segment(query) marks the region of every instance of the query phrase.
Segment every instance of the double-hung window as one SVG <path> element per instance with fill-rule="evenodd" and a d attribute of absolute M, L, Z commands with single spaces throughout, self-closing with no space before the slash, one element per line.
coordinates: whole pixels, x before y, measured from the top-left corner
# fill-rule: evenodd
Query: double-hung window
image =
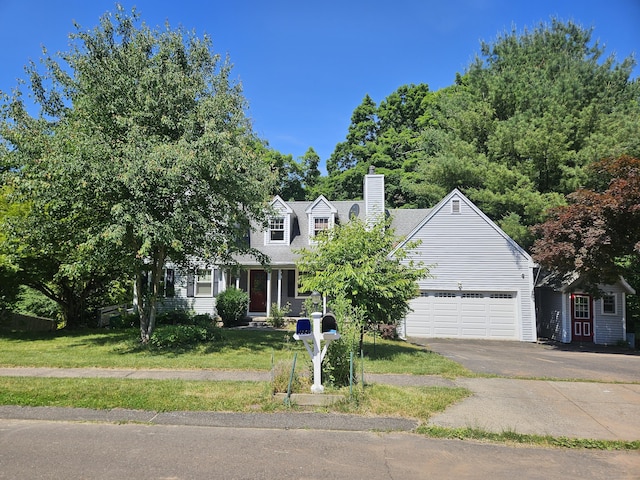
<path fill-rule="evenodd" d="M 612 294 L 608 295 L 604 295 L 602 298 L 602 314 L 614 315 L 617 313 L 616 304 L 616 296 Z"/>
<path fill-rule="evenodd" d="M 314 237 L 329 229 L 330 222 L 328 217 L 315 217 L 314 220 Z"/>
<path fill-rule="evenodd" d="M 211 297 L 213 294 L 213 273 L 212 269 L 198 269 L 196 273 L 195 292 L 195 297 Z"/>
<path fill-rule="evenodd" d="M 271 241 L 284 241 L 285 237 L 285 221 L 284 217 L 274 217 L 270 219 L 269 228 L 269 233 L 270 237 L 269 237 Z"/>

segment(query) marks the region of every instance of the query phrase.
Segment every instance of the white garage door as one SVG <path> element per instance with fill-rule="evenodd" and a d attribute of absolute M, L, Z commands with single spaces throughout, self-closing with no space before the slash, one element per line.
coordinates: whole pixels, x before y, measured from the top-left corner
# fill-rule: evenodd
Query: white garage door
<path fill-rule="evenodd" d="M 421 296 L 411 301 L 413 312 L 409 313 L 406 319 L 405 336 L 453 338 L 517 339 L 517 318 L 515 304 L 516 294 L 500 292 L 444 292 L 422 291 Z"/>

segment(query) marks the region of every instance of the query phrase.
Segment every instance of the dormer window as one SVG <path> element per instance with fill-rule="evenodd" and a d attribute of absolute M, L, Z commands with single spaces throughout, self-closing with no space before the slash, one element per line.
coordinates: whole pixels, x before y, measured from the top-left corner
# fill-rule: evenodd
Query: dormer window
<path fill-rule="evenodd" d="M 314 228 L 313 233 L 314 237 L 319 235 L 320 234 L 324 231 L 329 229 L 330 225 L 330 221 L 329 217 L 315 217 L 314 220 Z"/>
<path fill-rule="evenodd" d="M 330 203 L 325 197 L 321 195 L 305 210 L 308 220 L 308 236 L 310 244 L 314 244 L 315 238 L 323 232 L 329 230 L 334 226 L 337 219 L 337 208 Z"/>
<path fill-rule="evenodd" d="M 268 227 L 264 232 L 264 245 L 289 245 L 292 237 L 292 227 L 294 220 L 293 209 L 278 196 L 276 196 L 271 203 L 271 215 L 269 219 Z"/>
<path fill-rule="evenodd" d="M 285 237 L 285 221 L 284 217 L 275 217 L 270 219 L 269 229 L 270 241 L 284 241 Z"/>

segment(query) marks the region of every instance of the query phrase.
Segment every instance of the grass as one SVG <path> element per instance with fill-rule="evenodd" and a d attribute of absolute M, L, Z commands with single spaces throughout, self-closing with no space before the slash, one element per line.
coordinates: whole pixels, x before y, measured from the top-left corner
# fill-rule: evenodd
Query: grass
<path fill-rule="evenodd" d="M 113 409 L 117 408 L 156 411 L 216 411 L 239 412 L 258 411 L 269 412 L 291 408 L 273 399 L 269 382 L 246 382 L 218 381 L 214 382 L 171 380 L 141 380 L 102 378 L 58 378 L 0 377 L 0 405 L 34 406 L 77 407 L 96 409 Z M 444 410 L 447 406 L 468 396 L 469 392 L 463 388 L 417 387 L 402 388 L 389 386 L 374 385 L 358 390 L 355 401 L 338 404 L 333 410 L 343 413 L 410 418 L 425 422 L 433 413 Z"/>
<path fill-rule="evenodd" d="M 178 351 L 160 351 L 142 347 L 137 340 L 137 330 L 93 330 L 48 332 L 39 334 L 12 332 L 0 332 L 0 366 L 10 367 L 21 366 L 69 368 L 93 367 L 107 368 L 162 369 L 211 369 L 270 370 L 272 353 L 278 360 L 292 359 L 294 352 L 299 352 L 299 368 L 306 369 L 307 354 L 302 343 L 292 340 L 291 332 L 280 330 L 224 330 L 222 340 L 194 348 Z M 425 349 L 405 342 L 376 339 L 374 346 L 372 337 L 367 337 L 365 344 L 365 372 L 370 373 L 397 373 L 423 375 L 440 375 L 450 377 L 471 375 L 469 371 L 452 361 Z"/>
<path fill-rule="evenodd" d="M 225 330 L 223 339 L 208 345 L 177 351 L 159 351 L 140 346 L 136 330 L 85 330 L 32 333 L 0 332 L 0 366 L 23 366 L 70 368 L 85 367 L 147 369 L 215 369 L 270 370 L 272 354 L 279 361 L 290 362 L 295 352 L 300 352 L 298 363 L 302 371 L 308 368 L 306 353 L 301 343 L 292 341 L 291 332 L 279 331 Z M 97 409 L 113 409 L 118 408 L 157 411 L 190 411 L 269 412 L 296 409 L 273 400 L 272 387 L 268 382 L 252 382 L 120 379 L 110 378 L 62 378 L 0 377 L 0 405 L 78 407 Z M 494 433 L 472 428 L 451 429 L 427 425 L 430 416 L 465 398 L 471 392 L 462 388 L 426 387 L 398 387 L 386 385 L 368 385 L 354 389 L 354 401 L 339 403 L 323 410 L 362 415 L 389 416 L 416 419 L 419 423 L 416 433 L 435 438 L 450 438 L 555 447 L 627 450 L 640 450 L 640 441 L 625 442 L 528 435 L 511 432 Z M 458 364 L 423 348 L 403 342 L 367 337 L 365 343 L 365 373 L 395 373 L 452 377 L 473 375 Z"/>
<path fill-rule="evenodd" d="M 521 434 L 514 431 L 506 431 L 498 433 L 490 432 L 475 428 L 447 428 L 423 424 L 418 427 L 416 432 L 433 438 L 442 438 L 468 440 L 476 440 L 517 445 L 580 449 L 617 450 L 640 450 L 640 441 L 620 441 L 588 439 Z"/>

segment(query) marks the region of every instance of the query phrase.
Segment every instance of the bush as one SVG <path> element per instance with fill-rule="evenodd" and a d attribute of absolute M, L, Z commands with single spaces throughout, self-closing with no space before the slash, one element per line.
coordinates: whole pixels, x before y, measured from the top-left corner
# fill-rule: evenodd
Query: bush
<path fill-rule="evenodd" d="M 159 313 L 156 318 L 156 325 L 189 325 L 193 324 L 193 316 L 188 311 L 184 310 L 172 310 Z"/>
<path fill-rule="evenodd" d="M 229 288 L 217 296 L 216 302 L 216 306 L 218 314 L 221 318 L 224 326 L 227 327 L 238 325 L 245 316 L 248 308 L 249 301 L 249 297 L 247 293 L 235 288 Z"/>
<path fill-rule="evenodd" d="M 267 318 L 267 323 L 271 326 L 275 328 L 281 328 L 284 326 L 286 317 L 290 310 L 290 303 L 288 303 L 282 307 L 278 307 L 277 303 L 273 303 L 271 307 L 271 316 Z"/>
<path fill-rule="evenodd" d="M 38 291 L 29 287 L 23 286 L 20 289 L 15 307 L 16 312 L 28 315 L 32 315 L 55 320 L 61 320 L 60 309 L 57 303 Z"/>
<path fill-rule="evenodd" d="M 126 314 L 116 315 L 110 317 L 109 322 L 109 328 L 114 329 L 124 329 L 134 327 L 139 327 L 140 319 L 139 315 L 136 313 L 124 313 Z"/>
<path fill-rule="evenodd" d="M 168 325 L 157 328 L 154 332 L 150 340 L 150 345 L 155 348 L 160 349 L 177 349 L 192 348 L 202 343 L 210 342 L 221 338 L 219 329 L 212 325 L 207 327 L 192 325 Z"/>
<path fill-rule="evenodd" d="M 358 371 L 355 363 L 358 359 L 358 353 L 360 333 L 364 322 L 364 315 L 363 310 L 352 306 L 347 299 L 336 299 L 331 302 L 332 311 L 336 317 L 338 325 L 338 331 L 342 337 L 338 340 L 332 342 L 329 346 L 323 362 L 323 383 L 331 385 L 335 387 L 341 387 L 349 385 L 350 381 L 350 359 L 351 353 L 353 353 L 354 363 L 354 371 Z"/>

